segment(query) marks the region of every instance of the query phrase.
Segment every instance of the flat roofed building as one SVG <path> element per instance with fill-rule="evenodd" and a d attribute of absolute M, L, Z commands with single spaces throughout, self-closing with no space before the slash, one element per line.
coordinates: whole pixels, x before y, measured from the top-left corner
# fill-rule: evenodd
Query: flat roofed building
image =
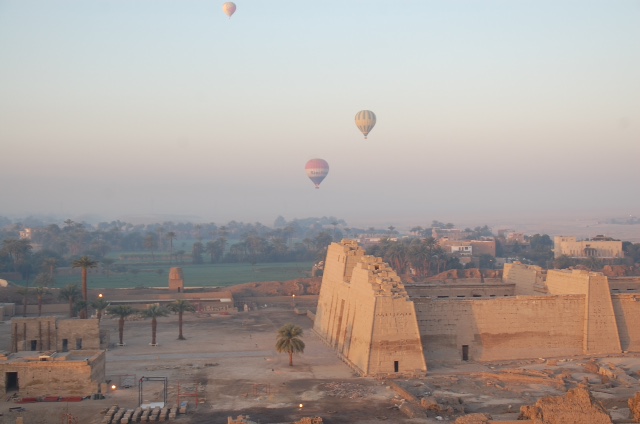
<path fill-rule="evenodd" d="M 620 258 L 624 257 L 622 241 L 610 239 L 602 236 L 598 236 L 591 239 L 579 240 L 574 236 L 554 236 L 554 257 L 557 258 L 564 255 L 574 258 L 586 259 L 587 258 L 600 258 L 604 259 L 615 258 Z"/>

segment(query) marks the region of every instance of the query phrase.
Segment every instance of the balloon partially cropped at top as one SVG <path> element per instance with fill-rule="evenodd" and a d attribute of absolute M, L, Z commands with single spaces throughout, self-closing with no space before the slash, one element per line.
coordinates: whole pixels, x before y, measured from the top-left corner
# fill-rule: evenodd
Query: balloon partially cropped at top
<path fill-rule="evenodd" d="M 329 170 L 329 165 L 324 159 L 312 159 L 307 162 L 305 167 L 306 173 L 309 178 L 314 184 L 316 189 L 318 189 L 320 184 L 324 179 L 327 175 Z"/>
<path fill-rule="evenodd" d="M 367 139 L 367 136 L 371 130 L 372 130 L 376 123 L 376 116 L 373 111 L 366 110 L 362 110 L 356 114 L 355 119 L 355 123 L 358 128 L 363 134 L 365 139 Z"/>
<path fill-rule="evenodd" d="M 236 4 L 233 2 L 227 2 L 223 4 L 223 11 L 230 19 L 236 10 Z"/>

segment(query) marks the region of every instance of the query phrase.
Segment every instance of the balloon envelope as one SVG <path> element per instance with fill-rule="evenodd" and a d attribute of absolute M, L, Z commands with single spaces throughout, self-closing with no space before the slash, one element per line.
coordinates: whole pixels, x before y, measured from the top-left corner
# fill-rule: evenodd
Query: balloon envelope
<path fill-rule="evenodd" d="M 236 6 L 235 3 L 231 2 L 227 2 L 223 4 L 223 11 L 229 18 L 233 15 L 236 10 Z"/>
<path fill-rule="evenodd" d="M 371 111 L 367 110 L 363 110 L 358 112 L 355 117 L 355 121 L 356 125 L 364 135 L 364 138 L 367 139 L 368 133 L 372 130 L 376 123 L 376 115 Z"/>
<path fill-rule="evenodd" d="M 309 178 L 314 184 L 317 189 L 321 183 L 327 175 L 329 170 L 329 165 L 325 160 L 321 159 L 312 159 L 307 162 L 305 167 L 306 173 Z"/>

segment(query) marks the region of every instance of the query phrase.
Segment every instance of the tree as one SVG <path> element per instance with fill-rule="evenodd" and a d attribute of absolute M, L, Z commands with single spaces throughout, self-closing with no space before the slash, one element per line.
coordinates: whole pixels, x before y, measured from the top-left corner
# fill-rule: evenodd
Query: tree
<path fill-rule="evenodd" d="M 576 265 L 577 261 L 567 255 L 560 255 L 560 256 L 554 259 L 553 264 L 555 269 L 566 269 Z"/>
<path fill-rule="evenodd" d="M 53 285 L 54 284 L 54 280 L 52 278 L 49 273 L 42 272 L 37 274 L 34 280 L 34 283 L 38 286 L 49 287 Z"/>
<path fill-rule="evenodd" d="M 293 324 L 289 323 L 280 328 L 277 335 L 276 350 L 279 353 L 289 353 L 289 366 L 293 366 L 293 353 L 304 353 L 305 343 L 299 338 L 302 336 L 303 332 L 302 328 Z"/>
<path fill-rule="evenodd" d="M 144 318 L 151 318 L 152 332 L 152 338 L 151 345 L 153 346 L 157 345 L 156 340 L 157 322 L 157 318 L 160 317 L 166 316 L 169 314 L 169 310 L 163 307 L 158 304 L 151 304 L 153 305 L 148 305 L 147 309 L 141 310 L 140 315 Z"/>
<path fill-rule="evenodd" d="M 58 261 L 55 257 L 50 257 L 43 260 L 42 265 L 44 269 L 48 274 L 50 278 L 50 281 L 54 282 L 54 281 L 56 270 L 58 266 Z"/>
<path fill-rule="evenodd" d="M 192 249 L 192 263 L 195 264 L 201 264 L 203 263 L 203 259 L 202 255 L 204 251 L 204 247 L 202 243 L 198 241 L 193 244 Z"/>
<path fill-rule="evenodd" d="M 82 298 L 85 303 L 85 307 L 81 313 L 81 319 L 87 319 L 88 315 L 87 304 L 88 306 L 87 281 L 88 268 L 95 268 L 98 266 L 98 262 L 93 260 L 88 256 L 84 256 L 79 259 L 75 260 L 72 264 L 72 268 L 82 268 Z"/>
<path fill-rule="evenodd" d="M 158 245 L 156 237 L 157 236 L 153 233 L 148 233 L 144 239 L 144 247 L 150 251 L 151 253 L 152 258 L 152 262 L 155 262 L 154 251 L 157 249 Z"/>
<path fill-rule="evenodd" d="M 172 256 L 173 252 L 173 239 L 174 241 L 177 237 L 176 233 L 174 231 L 170 231 L 166 233 L 166 238 L 169 239 L 170 247 L 170 257 Z"/>
<path fill-rule="evenodd" d="M 179 332 L 178 340 L 185 340 L 185 337 L 183 335 L 183 312 L 194 312 L 196 307 L 186 300 L 180 299 L 176 299 L 173 303 L 169 304 L 167 308 L 171 311 L 178 314 L 178 318 Z"/>
<path fill-rule="evenodd" d="M 49 289 L 45 286 L 42 285 L 38 285 L 35 289 L 36 299 L 37 297 L 38 312 L 38 316 L 41 316 L 43 299 L 45 295 L 49 293 Z"/>
<path fill-rule="evenodd" d="M 102 297 L 98 297 L 97 299 L 92 302 L 91 303 L 91 307 L 93 307 L 96 311 L 97 318 L 100 323 L 102 315 L 102 314 L 104 310 L 108 308 L 110 304 L 107 300 Z"/>
<path fill-rule="evenodd" d="M 23 296 L 23 317 L 27 317 L 27 311 L 28 299 L 32 294 L 32 290 L 27 287 L 22 287 L 17 290 L 17 293 Z"/>
<path fill-rule="evenodd" d="M 80 298 L 81 294 L 77 284 L 70 284 L 60 290 L 59 294 L 59 298 L 68 302 L 69 304 L 69 317 L 75 317 L 75 312 L 74 305 L 76 301 Z"/>
<path fill-rule="evenodd" d="M 135 313 L 135 311 L 132 307 L 123 305 L 116 305 L 107 309 L 108 313 L 119 317 L 118 327 L 119 333 L 119 345 L 124 346 L 123 338 L 124 330 L 125 318 Z"/>
<path fill-rule="evenodd" d="M 8 239 L 3 241 L 2 251 L 7 254 L 10 258 L 13 265 L 14 272 L 20 271 L 20 266 L 26 263 L 32 251 L 32 247 L 29 240 L 25 239 Z"/>

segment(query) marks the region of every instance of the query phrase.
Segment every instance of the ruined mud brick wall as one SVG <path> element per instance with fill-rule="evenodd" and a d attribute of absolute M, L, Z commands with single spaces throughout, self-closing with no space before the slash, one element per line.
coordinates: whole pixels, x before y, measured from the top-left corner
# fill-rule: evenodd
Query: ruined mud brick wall
<path fill-rule="evenodd" d="M 63 351 L 64 340 L 66 340 L 66 350 L 77 349 L 100 349 L 100 336 L 99 323 L 97 319 L 61 319 L 54 317 L 36 317 L 34 318 L 15 318 L 11 319 L 12 333 L 11 352 L 28 351 Z"/>
<path fill-rule="evenodd" d="M 536 296 L 547 293 L 545 284 L 546 276 L 546 271 L 539 266 L 527 265 L 517 262 L 516 263 L 506 264 L 504 265 L 503 276 L 503 282 L 515 285 L 515 295 L 529 295 Z"/>
<path fill-rule="evenodd" d="M 550 294 L 560 295 L 565 294 L 584 294 L 586 298 L 585 310 L 581 313 L 584 319 L 583 338 L 583 354 L 619 353 L 622 351 L 616 318 L 607 277 L 600 273 L 590 272 L 582 270 L 549 270 L 546 283 Z"/>
<path fill-rule="evenodd" d="M 178 267 L 171 267 L 169 273 L 169 290 L 182 291 L 184 290 L 184 279 L 183 275 L 182 268 Z"/>
<path fill-rule="evenodd" d="M 583 316 L 585 297 L 580 295 L 515 297 L 470 300 L 428 299 L 414 299 L 425 354 L 428 359 L 455 361 L 462 359 L 462 346 L 468 346 L 469 360 L 488 361 L 582 354 Z"/>
<path fill-rule="evenodd" d="M 17 373 L 18 389 L 21 397 L 56 396 L 60 397 L 79 396 L 85 397 L 98 392 L 98 388 L 105 378 L 105 351 L 73 351 L 62 354 L 57 354 L 50 360 L 43 361 L 38 360 L 38 356 L 12 358 L 14 354 L 5 360 L 0 360 L 0 375 L 5 376 L 9 373 Z M 5 395 L 7 378 L 1 378 L 0 383 L 0 395 Z"/>
<path fill-rule="evenodd" d="M 53 317 L 40 317 L 36 318 L 13 318 L 11 321 L 12 333 L 11 352 L 30 351 L 34 350 L 37 351 L 56 350 L 57 324 L 57 318 Z"/>
<path fill-rule="evenodd" d="M 364 255 L 364 251 L 354 241 L 343 241 L 329 246 L 314 325 L 314 331 L 337 351 L 339 355 L 362 375 L 385 375 L 426 373 L 426 364 L 421 345 L 414 306 L 397 274 L 379 258 Z"/>
<path fill-rule="evenodd" d="M 58 332 L 56 350 L 63 351 L 63 340 L 68 340 L 68 349 L 100 349 L 100 334 L 99 321 L 96 319 L 60 319 L 58 322 Z"/>

